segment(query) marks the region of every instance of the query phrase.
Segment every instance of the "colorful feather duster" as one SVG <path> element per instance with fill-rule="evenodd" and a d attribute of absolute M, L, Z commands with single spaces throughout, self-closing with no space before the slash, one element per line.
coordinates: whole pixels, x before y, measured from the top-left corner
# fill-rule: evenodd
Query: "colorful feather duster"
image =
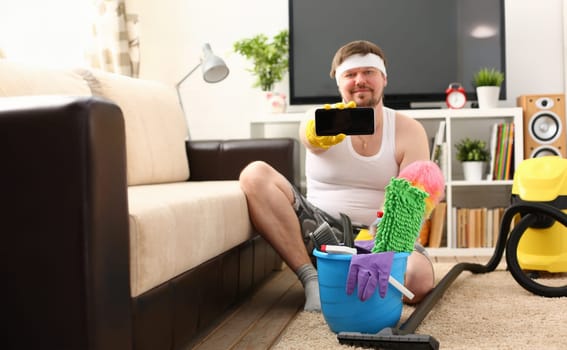
<path fill-rule="evenodd" d="M 420 228 L 424 219 L 428 218 L 435 206 L 440 202 L 444 195 L 444 177 L 436 163 L 429 161 L 415 161 L 402 170 L 397 178 L 393 178 L 386 187 L 383 216 L 378 225 L 375 240 L 375 244 L 372 253 L 377 253 L 389 251 L 400 252 L 413 252 L 415 242 L 419 234 Z"/>

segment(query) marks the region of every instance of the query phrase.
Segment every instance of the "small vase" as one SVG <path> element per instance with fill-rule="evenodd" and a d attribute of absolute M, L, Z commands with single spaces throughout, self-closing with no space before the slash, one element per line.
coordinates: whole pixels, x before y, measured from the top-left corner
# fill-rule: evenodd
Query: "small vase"
<path fill-rule="evenodd" d="M 499 99 L 500 87 L 498 86 L 481 86 L 476 88 L 478 104 L 480 108 L 484 109 L 491 108 L 497 108 Z"/>
<path fill-rule="evenodd" d="M 462 163 L 465 181 L 481 181 L 483 175 L 485 162 L 483 161 L 464 161 Z"/>
<path fill-rule="evenodd" d="M 268 108 L 271 113 L 285 113 L 286 109 L 286 96 L 284 93 L 272 92 L 268 92 L 267 91 L 266 96 L 268 103 Z"/>

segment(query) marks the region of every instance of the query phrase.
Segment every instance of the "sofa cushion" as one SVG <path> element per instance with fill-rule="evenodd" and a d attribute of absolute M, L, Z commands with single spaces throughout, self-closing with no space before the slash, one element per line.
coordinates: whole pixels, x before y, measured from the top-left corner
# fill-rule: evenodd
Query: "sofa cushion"
<path fill-rule="evenodd" d="M 53 69 L 31 64 L 5 59 L 0 59 L 0 96 L 6 97 L 11 96 L 38 95 L 56 95 L 90 96 L 91 92 L 86 82 L 81 76 L 70 70 L 58 69 Z"/>
<path fill-rule="evenodd" d="M 77 69 L 77 72 L 82 75 L 88 83 L 93 95 L 101 96 L 114 102 L 120 107 L 124 116 L 126 129 L 127 163 L 128 185 L 136 185 L 174 182 L 187 180 L 189 176 L 189 166 L 186 154 L 185 143 L 188 133 L 184 115 L 178 100 L 175 88 L 160 82 L 133 78 L 117 74 L 94 70 Z"/>
<path fill-rule="evenodd" d="M 136 296 L 250 239 L 253 235 L 244 194 L 241 190 L 238 181 L 203 181 L 155 185 L 129 186 L 128 192 L 130 235 L 130 250 L 131 290 L 132 296 Z"/>

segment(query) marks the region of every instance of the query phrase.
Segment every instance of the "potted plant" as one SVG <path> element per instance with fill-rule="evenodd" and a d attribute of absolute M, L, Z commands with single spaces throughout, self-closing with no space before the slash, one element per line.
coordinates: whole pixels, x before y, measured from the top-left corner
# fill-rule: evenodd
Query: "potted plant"
<path fill-rule="evenodd" d="M 504 74 L 500 71 L 494 68 L 489 68 L 485 67 L 480 69 L 473 77 L 473 85 L 476 87 L 477 97 L 479 108 L 496 108 L 498 105 L 498 100 L 500 92 L 500 88 L 504 80 Z"/>
<path fill-rule="evenodd" d="M 285 29 L 276 34 L 271 40 L 264 34 L 259 34 L 255 36 L 237 41 L 233 45 L 234 51 L 242 55 L 253 62 L 253 68 L 248 70 L 256 76 L 256 80 L 253 86 L 258 87 L 263 91 L 267 92 L 266 97 L 268 100 L 273 112 L 282 112 L 285 107 L 285 94 L 273 92 L 274 84 L 282 80 L 288 69 L 288 53 L 289 49 L 288 30 Z"/>
<path fill-rule="evenodd" d="M 478 139 L 471 139 L 467 137 L 467 138 L 460 140 L 455 146 L 457 152 L 456 155 L 456 159 L 462 162 L 465 180 L 472 181 L 477 181 L 481 180 L 484 169 L 484 165 L 488 161 L 490 154 L 487 148 L 486 142 Z"/>
<path fill-rule="evenodd" d="M 271 42 L 268 41 L 268 37 L 264 34 L 259 34 L 253 37 L 239 40 L 233 44 L 234 51 L 253 61 L 254 68 L 249 70 L 257 77 L 253 87 L 260 87 L 262 91 L 271 91 L 274 84 L 282 80 L 284 75 L 288 69 L 288 50 L 289 46 L 288 39 L 288 30 L 282 30 L 273 37 Z"/>

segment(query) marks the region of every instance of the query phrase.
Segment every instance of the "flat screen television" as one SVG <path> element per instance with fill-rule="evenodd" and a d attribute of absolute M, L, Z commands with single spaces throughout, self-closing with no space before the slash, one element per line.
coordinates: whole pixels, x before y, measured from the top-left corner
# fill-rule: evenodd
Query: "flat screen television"
<path fill-rule="evenodd" d="M 450 83 L 457 82 L 462 84 L 466 91 L 468 101 L 476 101 L 476 95 L 472 82 L 473 74 L 482 67 L 497 68 L 505 73 L 505 33 L 504 0 L 289 0 L 290 55 L 289 59 L 290 87 L 290 103 L 294 105 L 327 103 L 339 101 L 340 97 L 335 80 L 330 78 L 329 74 L 332 57 L 338 48 L 350 41 L 362 39 L 371 41 L 383 48 L 387 60 L 388 82 L 385 92 L 384 102 L 386 106 L 401 109 L 417 108 L 424 103 L 445 101 L 445 91 Z M 505 82 L 501 88 L 500 100 L 506 98 Z"/>

